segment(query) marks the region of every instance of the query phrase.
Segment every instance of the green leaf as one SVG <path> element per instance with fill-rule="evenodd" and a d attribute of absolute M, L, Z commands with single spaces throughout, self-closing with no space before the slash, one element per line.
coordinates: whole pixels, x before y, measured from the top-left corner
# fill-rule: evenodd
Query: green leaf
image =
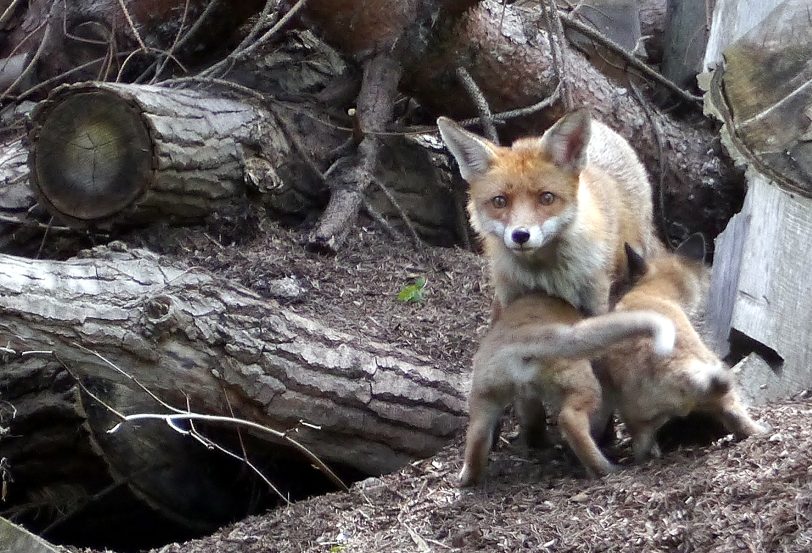
<path fill-rule="evenodd" d="M 424 296 L 424 290 L 427 282 L 426 277 L 419 277 L 413 282 L 403 287 L 400 291 L 397 296 L 398 301 L 405 302 L 418 302 L 423 300 Z"/>
<path fill-rule="evenodd" d="M 345 549 L 345 545 L 337 544 L 332 546 L 329 550 L 330 553 L 340 553 Z"/>

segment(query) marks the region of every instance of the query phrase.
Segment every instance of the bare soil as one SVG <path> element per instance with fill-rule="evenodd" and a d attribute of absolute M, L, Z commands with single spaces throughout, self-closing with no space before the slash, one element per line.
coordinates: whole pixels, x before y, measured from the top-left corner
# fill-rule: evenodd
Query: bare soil
<path fill-rule="evenodd" d="M 479 488 L 461 491 L 451 484 L 460 466 L 461 439 L 450 445 L 433 458 L 415 462 L 397 473 L 356 483 L 349 493 L 334 493 L 307 500 L 229 525 L 209 537 L 155 549 L 152 553 L 387 552 L 443 551 L 716 552 L 808 552 L 812 550 L 812 407 L 808 398 L 754 409 L 755 415 L 773 427 L 773 433 L 734 444 L 726 437 L 707 446 L 681 449 L 642 465 L 632 465 L 628 459 L 620 458 L 624 470 L 598 480 L 589 480 L 558 447 L 533 457 L 511 445 L 492 453 L 488 482 Z M 627 443 L 617 447 L 628 451 Z"/>
<path fill-rule="evenodd" d="M 531 454 L 505 439 L 491 457 L 488 481 L 480 488 L 459 490 L 452 483 L 461 466 L 462 435 L 432 458 L 415 462 L 396 473 L 356 483 L 349 493 L 334 493 L 304 500 L 228 526 L 208 537 L 155 549 L 154 553 L 380 552 L 447 551 L 652 551 L 701 552 L 767 551 L 812 552 L 812 402 L 806 393 L 793 400 L 752 410 L 756 417 L 772 427 L 770 434 L 734 444 L 728 436 L 699 446 L 683 446 L 643 465 L 632 465 L 629 444 L 620 427 L 620 439 L 609 453 L 624 469 L 600 480 L 589 479 L 562 445 Z M 250 231 L 213 226 L 206 232 L 171 229 L 128 239 L 132 246 L 145 245 L 190 265 L 201 266 L 245 284 L 335 328 L 393 342 L 434 359 L 440 368 L 465 372 L 487 321 L 490 292 L 483 260 L 472 252 L 430 248 L 417 252 L 406 243 L 394 243 L 378 231 L 362 228 L 336 258 L 305 252 L 301 234 L 263 222 Z M 394 298 L 400 289 L 420 275 L 428 281 L 423 301 L 402 304 Z M 301 293 L 279 292 L 279 279 L 295 282 Z"/>

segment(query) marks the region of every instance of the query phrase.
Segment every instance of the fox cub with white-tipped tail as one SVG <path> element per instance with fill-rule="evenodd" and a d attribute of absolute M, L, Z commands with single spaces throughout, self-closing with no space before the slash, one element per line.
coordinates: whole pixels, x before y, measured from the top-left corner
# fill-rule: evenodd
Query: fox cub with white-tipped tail
<path fill-rule="evenodd" d="M 624 243 L 628 243 L 647 256 L 663 248 L 654 234 L 651 186 L 643 166 L 626 140 L 603 124 L 592 120 L 588 112 L 582 109 L 567 114 L 541 136 L 519 139 L 510 148 L 498 146 L 464 129 L 449 119 L 441 117 L 437 122 L 442 138 L 459 164 L 462 176 L 470 185 L 468 209 L 471 225 L 482 239 L 490 261 L 496 296 L 493 318 L 498 318 L 499 309 L 527 292 L 541 291 L 564 300 L 591 315 L 607 312 L 611 285 L 624 278 L 626 266 Z"/>
<path fill-rule="evenodd" d="M 611 472 L 613 466 L 600 451 L 592 437 L 592 424 L 601 411 L 601 389 L 587 358 L 600 353 L 610 346 L 630 337 L 653 336 L 653 349 L 662 355 L 670 354 L 674 344 L 674 325 L 669 319 L 651 311 L 611 313 L 586 319 L 570 304 L 542 293 L 532 293 L 523 296 L 508 305 L 483 339 L 475 356 L 469 404 L 470 419 L 467 434 L 463 467 L 457 483 L 461 486 L 471 485 L 482 479 L 496 429 L 506 406 L 513 401 L 520 421 L 521 430 L 528 445 L 537 446 L 545 442 L 546 420 L 545 404 L 551 408 L 564 438 L 591 475 Z"/>
<path fill-rule="evenodd" d="M 658 313 L 675 322 L 676 338 L 673 355 L 660 358 L 646 340 L 629 341 L 611 348 L 592 364 L 604 388 L 604 401 L 617 409 L 632 438 L 635 458 L 640 461 L 650 454 L 660 455 L 655 439 L 657 430 L 674 416 L 685 416 L 692 412 L 705 412 L 719 419 L 726 429 L 740 438 L 764 432 L 764 428 L 749 416 L 737 393 L 732 373 L 714 353 L 710 351 L 692 325 L 687 314 L 698 307 L 707 287 L 708 271 L 704 264 L 705 242 L 701 235 L 696 234 L 679 246 L 674 254 L 662 254 L 646 261 L 630 247 L 626 246 L 631 279 L 639 278 L 615 306 L 616 314 L 646 310 Z"/>

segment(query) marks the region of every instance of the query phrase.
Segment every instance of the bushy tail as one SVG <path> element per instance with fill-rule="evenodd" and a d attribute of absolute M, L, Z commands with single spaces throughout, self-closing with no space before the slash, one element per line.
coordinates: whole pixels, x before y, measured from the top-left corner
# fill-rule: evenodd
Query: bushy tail
<path fill-rule="evenodd" d="M 698 360 L 688 364 L 683 368 L 682 376 L 690 382 L 694 392 L 704 395 L 708 394 L 718 396 L 725 394 L 733 387 L 733 379 L 731 371 L 724 366 L 720 361 L 710 362 L 704 362 Z"/>
<path fill-rule="evenodd" d="M 513 333 L 513 341 L 500 349 L 500 355 L 539 358 L 591 358 L 603 353 L 606 349 L 625 339 L 648 336 L 653 339 L 653 351 L 660 356 L 667 356 L 673 351 L 675 340 L 675 327 L 673 322 L 661 314 L 651 311 L 621 311 L 589 318 L 573 325 L 556 324 L 539 327 L 533 324 L 527 324 L 520 327 Z"/>

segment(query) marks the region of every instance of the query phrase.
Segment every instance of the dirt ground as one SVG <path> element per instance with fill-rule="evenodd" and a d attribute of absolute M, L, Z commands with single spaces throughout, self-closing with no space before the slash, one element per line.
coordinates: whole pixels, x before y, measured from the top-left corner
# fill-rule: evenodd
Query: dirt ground
<path fill-rule="evenodd" d="M 704 552 L 765 551 L 812 552 L 812 402 L 805 393 L 794 400 L 753 410 L 756 417 L 772 426 L 770 434 L 736 443 L 725 437 L 701 446 L 685 446 L 667 453 L 664 458 L 637 466 L 631 464 L 628 440 L 621 438 L 609 453 L 625 469 L 600 480 L 589 480 L 562 446 L 531 455 L 506 439 L 492 455 L 487 483 L 477 489 L 459 490 L 452 483 L 461 466 L 461 436 L 432 458 L 415 462 L 396 473 L 355 483 L 350 493 L 335 493 L 304 500 L 228 526 L 208 537 L 155 549 L 153 553 L 365 552 L 462 551 L 700 551 Z M 438 365 L 450 371 L 466 371 L 488 317 L 489 292 L 484 261 L 471 252 L 431 248 L 416 253 L 408 244 L 394 244 L 379 232 L 360 228 L 347 249 L 334 258 L 308 253 L 301 247 L 301 235 L 266 222 L 253 229 L 212 227 L 208 233 L 169 229 L 127 240 L 132 246 L 144 245 L 190 265 L 203 267 L 236 280 L 332 327 L 393 342 L 435 359 Z M 396 292 L 420 275 L 428 280 L 424 300 L 413 305 L 395 301 Z"/>
<path fill-rule="evenodd" d="M 335 493 L 306 500 L 231 525 L 205 538 L 155 549 L 151 553 L 390 552 L 440 551 L 727 552 L 812 552 L 812 402 L 804 398 L 754 410 L 756 417 L 772 425 L 772 433 L 734 444 L 726 437 L 704 447 L 685 448 L 668 453 L 661 459 L 637 466 L 621 457 L 624 470 L 599 480 L 588 480 L 558 447 L 532 459 L 512 445 L 492 453 L 488 482 L 480 488 L 460 491 L 451 484 L 460 466 L 460 439 L 430 459 L 416 462 L 397 473 L 356 483 L 350 493 Z M 617 450 L 628 451 L 628 444 L 620 443 Z"/>

